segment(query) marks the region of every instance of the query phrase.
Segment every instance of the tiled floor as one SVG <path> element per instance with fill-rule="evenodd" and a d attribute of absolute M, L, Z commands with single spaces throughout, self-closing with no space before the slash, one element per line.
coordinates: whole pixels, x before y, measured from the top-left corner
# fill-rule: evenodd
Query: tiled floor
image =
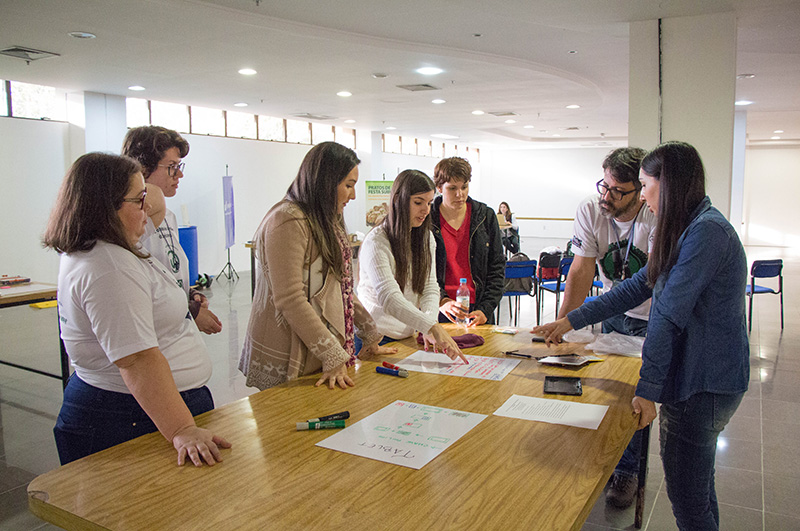
<path fill-rule="evenodd" d="M 780 332 L 778 297 L 762 295 L 755 300 L 753 331 L 751 337 L 751 385 L 742 404 L 721 437 L 717 457 L 717 486 L 723 530 L 800 530 L 800 348 L 800 331 L 794 325 L 800 322 L 800 257 L 784 249 L 748 248 L 749 259 L 783 257 L 786 289 L 785 330 Z M 26 485 L 35 476 L 58 466 L 52 430 L 61 401 L 61 384 L 56 380 L 0 365 L 0 530 L 55 529 L 27 512 Z M 237 283 L 216 282 L 210 290 L 211 308 L 224 323 L 223 333 L 205 338 L 214 363 L 214 373 L 209 385 L 219 406 L 252 393 L 253 389 L 245 387 L 236 366 L 250 311 L 250 277 L 246 272 Z M 24 306 L 0 310 L 0 358 L 30 365 L 52 372 L 58 372 L 57 326 L 55 309 L 37 310 Z M 651 463 L 647 489 L 644 529 L 655 531 L 676 529 L 665 489 L 658 451 L 657 426 L 650 443 Z M 601 496 L 584 526 L 584 530 L 633 529 L 633 508 L 623 511 L 607 508 Z M 521 324 L 528 327 L 535 319 L 535 307 L 529 298 L 522 303 Z M 546 297 L 545 319 L 552 319 L 554 300 Z M 508 323 L 508 304 L 503 300 L 500 322 Z"/>

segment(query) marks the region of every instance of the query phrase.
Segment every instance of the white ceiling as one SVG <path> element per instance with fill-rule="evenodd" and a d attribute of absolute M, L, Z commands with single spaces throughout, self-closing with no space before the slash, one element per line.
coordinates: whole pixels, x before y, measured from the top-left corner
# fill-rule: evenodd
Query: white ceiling
<path fill-rule="evenodd" d="M 627 132 L 628 22 L 735 10 L 738 20 L 738 73 L 756 73 L 756 78 L 737 81 L 737 97 L 756 101 L 748 110 L 748 135 L 752 144 L 767 141 L 775 129 L 784 129 L 783 139 L 800 140 L 800 0 L 503 0 L 494 3 L 483 0 L 206 0 L 0 0 L 0 49 L 19 45 L 61 54 L 30 63 L 0 55 L 0 78 L 67 88 L 234 110 L 233 102 L 248 102 L 248 112 L 289 118 L 302 112 L 336 117 L 327 124 L 344 125 L 344 119 L 356 119 L 356 126 L 379 131 L 393 125 L 394 133 L 426 138 L 438 132 L 459 136 L 458 143 L 519 147 L 625 144 Z M 505 117 L 471 115 L 476 108 L 488 112 L 516 112 L 516 124 L 505 124 Z M 409 93 L 396 85 L 430 83 L 442 90 Z M 439 66 L 445 73 L 425 77 L 413 71 L 425 65 Z M 68 37 L 69 30 L 96 33 L 97 39 L 83 40 Z M 242 67 L 255 68 L 259 74 L 247 78 L 236 73 Z M 143 84 L 147 91 L 134 94 L 126 87 Z M 354 93 L 349 99 L 335 96 L 341 89 Z M 443 106 L 430 104 L 433 97 L 448 100 Z M 387 73 L 386 79 L 374 79 L 372 73 Z M 578 110 L 565 109 L 568 104 L 582 105 Z"/>

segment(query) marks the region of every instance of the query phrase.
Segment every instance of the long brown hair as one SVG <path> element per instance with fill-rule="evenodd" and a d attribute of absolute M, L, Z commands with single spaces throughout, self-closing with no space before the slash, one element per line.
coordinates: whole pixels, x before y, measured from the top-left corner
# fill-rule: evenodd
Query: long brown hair
<path fill-rule="evenodd" d="M 652 253 L 648 261 L 648 282 L 653 286 L 660 275 L 669 273 L 677 260 L 677 243 L 684 231 L 692 220 L 691 216 L 705 196 L 705 175 L 702 161 L 695 147 L 683 142 L 671 141 L 660 145 L 648 153 L 642 161 L 641 168 L 643 172 L 659 181 L 659 198 L 658 213 Z"/>
<path fill-rule="evenodd" d="M 382 224 L 390 244 L 396 267 L 395 278 L 402 292 L 408 280 L 409 260 L 411 261 L 411 285 L 414 293 L 422 294 L 429 275 L 432 261 L 430 250 L 430 234 L 431 220 L 428 214 L 421 226 L 412 228 L 410 218 L 410 202 L 413 195 L 434 191 L 433 181 L 423 172 L 416 170 L 405 170 L 396 177 L 391 189 L 388 213 Z"/>
<path fill-rule="evenodd" d="M 54 249 L 59 253 L 68 253 L 91 250 L 99 239 L 125 248 L 141 259 L 149 256 L 130 244 L 118 214 L 129 187 L 131 175 L 141 171 L 141 167 L 135 160 L 125 157 L 100 153 L 88 153 L 77 159 L 67 173 L 61 187 L 54 207 L 50 215 L 42 240 L 44 246 Z"/>
<path fill-rule="evenodd" d="M 306 155 L 302 162 L 297 175 L 287 191 L 286 198 L 299 206 L 309 220 L 312 237 L 318 249 L 326 267 L 332 269 L 337 276 L 341 278 L 343 270 L 342 250 L 338 235 L 339 231 L 346 233 L 344 222 L 337 210 L 338 186 L 360 161 L 354 151 L 340 144 L 333 142 L 323 142 L 313 147 Z"/>
<path fill-rule="evenodd" d="M 508 204 L 508 203 L 503 201 L 499 204 L 498 209 L 498 213 L 501 213 L 501 209 L 502 205 L 506 205 L 506 213 L 504 214 L 503 215 L 507 223 L 511 223 L 512 213 Z"/>

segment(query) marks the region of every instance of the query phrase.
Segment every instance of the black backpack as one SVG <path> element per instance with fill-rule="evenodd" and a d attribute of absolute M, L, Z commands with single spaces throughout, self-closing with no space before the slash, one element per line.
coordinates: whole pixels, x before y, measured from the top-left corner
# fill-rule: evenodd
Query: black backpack
<path fill-rule="evenodd" d="M 509 292 L 524 292 L 531 293 L 533 286 L 533 280 L 529 277 L 525 277 L 521 278 L 515 278 L 505 279 L 504 291 Z M 525 253 L 519 252 L 512 255 L 508 262 L 528 261 L 530 259 Z"/>

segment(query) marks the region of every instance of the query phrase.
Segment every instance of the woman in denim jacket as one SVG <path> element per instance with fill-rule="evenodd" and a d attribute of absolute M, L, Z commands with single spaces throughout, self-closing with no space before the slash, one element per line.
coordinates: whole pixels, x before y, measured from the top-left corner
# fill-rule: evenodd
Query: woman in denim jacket
<path fill-rule="evenodd" d="M 660 431 L 661 453 L 668 493 L 679 529 L 719 529 L 719 515 L 714 483 L 714 466 L 717 438 L 739 405 L 749 381 L 749 347 L 746 329 L 744 288 L 747 281 L 746 257 L 740 240 L 730 224 L 705 195 L 705 178 L 701 159 L 693 147 L 683 142 L 667 142 L 647 154 L 641 165 L 642 196 L 658 218 L 652 254 L 646 267 L 612 291 L 569 313 L 567 317 L 533 330 L 545 336 L 548 342 L 559 342 L 565 332 L 597 322 L 635 306 L 652 296 L 652 303 L 639 380 L 632 404 L 635 413 L 640 414 L 639 429 L 647 426 L 656 416 L 655 402 L 661 403 Z"/>

